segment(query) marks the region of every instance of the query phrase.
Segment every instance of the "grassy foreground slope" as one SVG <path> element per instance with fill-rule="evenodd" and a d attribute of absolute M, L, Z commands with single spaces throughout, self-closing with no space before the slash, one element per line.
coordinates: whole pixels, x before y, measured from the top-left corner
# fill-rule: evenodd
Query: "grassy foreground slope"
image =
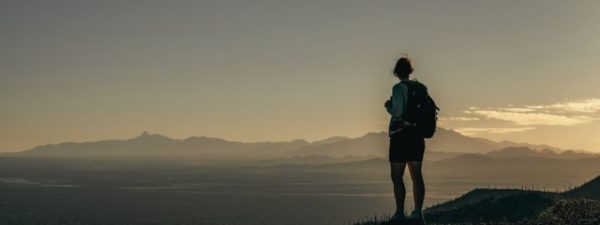
<path fill-rule="evenodd" d="M 600 225 L 600 176 L 591 181 L 569 191 L 557 193 L 550 192 L 508 189 L 510 190 L 479 189 L 473 190 L 454 200 L 425 209 L 425 217 L 427 224 L 450 225 L 472 225 L 476 224 L 497 225 Z M 355 225 L 385 225 L 390 224 L 385 219 L 376 219 Z"/>

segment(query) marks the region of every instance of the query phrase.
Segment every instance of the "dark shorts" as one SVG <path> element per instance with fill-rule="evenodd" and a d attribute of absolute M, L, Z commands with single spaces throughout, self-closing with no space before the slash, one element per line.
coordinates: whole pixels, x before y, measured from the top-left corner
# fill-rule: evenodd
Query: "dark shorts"
<path fill-rule="evenodd" d="M 389 152 L 389 161 L 393 162 L 423 161 L 425 146 L 424 138 L 418 136 L 406 134 L 397 134 L 390 137 Z"/>

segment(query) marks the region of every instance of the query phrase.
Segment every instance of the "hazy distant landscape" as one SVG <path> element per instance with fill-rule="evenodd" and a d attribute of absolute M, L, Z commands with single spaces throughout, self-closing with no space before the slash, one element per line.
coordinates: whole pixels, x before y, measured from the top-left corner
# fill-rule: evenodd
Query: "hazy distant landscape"
<path fill-rule="evenodd" d="M 263 224 L 346 224 L 375 215 L 389 214 L 394 209 L 387 157 L 387 133 L 371 133 L 355 138 L 336 137 L 314 142 L 305 141 L 242 143 L 207 137 L 195 137 L 179 140 L 156 134 L 144 133 L 132 139 L 46 145 L 16 153 L 4 154 L 0 158 L 0 219 L 5 224 Z M 451 130 L 440 129 L 435 139 L 428 140 L 424 171 L 427 185 L 426 206 L 438 205 L 458 197 L 476 188 L 513 189 L 560 192 L 576 187 L 600 175 L 600 156 L 589 152 L 565 150 L 542 145 L 493 141 L 465 136 Z"/>
<path fill-rule="evenodd" d="M 600 225 L 600 87 L 600 25 L 600 1 L 531 0 L 527 1 L 367 1 L 361 0 L 305 1 L 249 0 L 147 1 L 77 1 L 67 0 L 37 1 L 1 0 L 0 9 L 0 225 L 388 225 L 383 220 L 396 210 L 388 155 L 390 122 L 398 117 L 420 125 L 436 123 L 437 133 L 427 140 L 422 170 L 426 187 L 424 214 L 429 225 Z M 407 169 L 405 176 L 407 212 L 413 209 L 412 183 Z M 426 87 L 427 99 L 411 84 L 414 80 Z M 439 111 L 435 114 L 431 104 L 433 99 Z"/>

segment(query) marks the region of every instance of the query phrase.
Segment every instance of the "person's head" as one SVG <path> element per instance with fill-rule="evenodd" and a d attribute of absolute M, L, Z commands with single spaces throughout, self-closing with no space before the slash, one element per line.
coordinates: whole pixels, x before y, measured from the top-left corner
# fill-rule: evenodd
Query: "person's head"
<path fill-rule="evenodd" d="M 398 77 L 400 79 L 407 79 L 412 72 L 413 72 L 413 68 L 411 64 L 411 60 L 407 56 L 403 56 L 397 60 L 396 64 L 393 71 L 394 76 Z"/>

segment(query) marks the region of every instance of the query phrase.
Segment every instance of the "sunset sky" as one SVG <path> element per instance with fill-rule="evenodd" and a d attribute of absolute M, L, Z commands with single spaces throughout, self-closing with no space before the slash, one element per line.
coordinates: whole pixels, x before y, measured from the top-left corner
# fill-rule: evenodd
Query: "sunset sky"
<path fill-rule="evenodd" d="M 312 141 L 334 136 L 354 137 L 386 130 L 389 117 L 383 105 L 396 81 L 391 73 L 395 60 L 405 52 L 413 58 L 416 78 L 425 83 L 441 109 L 440 126 L 473 136 L 550 145 L 562 148 L 600 151 L 600 1 L 332 1 L 226 1 L 58 1 L 0 1 L 0 151 L 19 151 L 43 144 L 129 138 L 146 131 L 181 139 L 190 136 L 208 136 L 248 142 L 302 139 Z"/>

